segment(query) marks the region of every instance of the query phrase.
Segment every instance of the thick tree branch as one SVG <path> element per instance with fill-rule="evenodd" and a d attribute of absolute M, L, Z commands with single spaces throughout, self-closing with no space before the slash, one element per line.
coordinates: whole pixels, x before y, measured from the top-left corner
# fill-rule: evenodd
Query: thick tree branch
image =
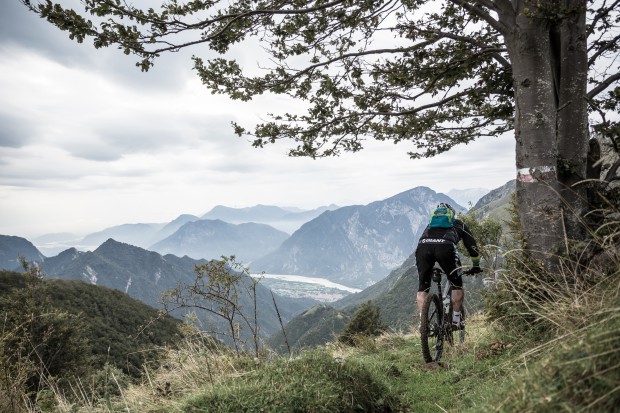
<path fill-rule="evenodd" d="M 190 24 L 177 20 L 164 20 L 148 19 L 143 15 L 135 13 L 136 8 L 131 6 L 127 7 L 119 6 L 116 2 L 109 0 L 100 0 L 99 2 L 115 10 L 121 15 L 129 16 L 134 18 L 139 21 L 144 21 L 157 24 L 170 24 L 174 23 L 187 29 L 203 29 L 211 25 L 232 19 L 232 22 L 245 18 L 260 15 L 291 15 L 312 13 L 318 11 L 326 9 L 342 4 L 346 0 L 338 0 L 326 3 L 319 6 L 302 9 L 260 9 L 237 13 L 233 13 L 221 14 L 214 18 L 204 20 Z M 21 1 L 26 2 L 29 0 L 22 0 Z"/>
<path fill-rule="evenodd" d="M 591 50 L 598 47 L 595 53 L 589 58 L 588 63 L 588 67 L 592 66 L 595 63 L 597 58 L 610 49 L 617 45 L 620 40 L 620 33 L 612 39 L 605 41 L 601 44 L 594 46 L 590 48 Z"/>
<path fill-rule="evenodd" d="M 479 43 L 476 39 L 472 37 L 459 35 L 452 33 L 445 32 L 437 30 L 420 30 L 421 33 L 432 33 L 438 35 L 443 38 L 447 38 L 468 43 L 476 46 L 480 48 L 482 53 L 488 53 L 492 55 L 496 61 L 506 68 L 510 68 L 510 63 L 499 53 L 507 51 L 505 48 L 489 47 L 489 45 L 485 43 Z"/>
<path fill-rule="evenodd" d="M 428 46 L 436 41 L 428 41 L 426 42 L 422 42 L 410 47 L 405 48 L 385 49 L 368 50 L 361 52 L 350 53 L 344 54 L 328 60 L 311 65 L 297 72 L 288 79 L 273 84 L 278 85 L 289 84 L 306 74 L 319 68 L 328 66 L 333 63 L 351 58 L 356 58 L 362 56 L 399 53 L 404 53 Z"/>
<path fill-rule="evenodd" d="M 592 34 L 596 29 L 596 24 L 601 20 L 609 16 L 610 12 L 617 10 L 620 4 L 620 0 L 616 0 L 608 7 L 603 7 L 599 9 L 597 14 L 593 16 L 592 21 L 589 26 L 586 32 L 588 36 Z"/>
<path fill-rule="evenodd" d="M 598 95 L 598 94 L 602 92 L 615 82 L 619 80 L 620 80 L 620 72 L 609 77 L 602 82 L 597 85 L 594 89 L 587 93 L 586 97 L 587 99 L 591 99 Z"/>
<path fill-rule="evenodd" d="M 445 104 L 461 97 L 468 95 L 471 91 L 465 90 L 454 94 L 438 101 L 425 105 L 420 106 L 410 110 L 398 112 L 370 112 L 366 113 L 367 115 L 394 116 L 404 116 L 409 115 L 416 114 L 425 110 L 434 108 Z"/>
<path fill-rule="evenodd" d="M 470 13 L 480 18 L 485 21 L 493 28 L 499 33 L 505 33 L 507 29 L 505 25 L 499 21 L 495 19 L 488 13 L 483 9 L 473 4 L 468 0 L 449 0 L 450 2 L 455 4 L 461 7 L 466 10 Z"/>

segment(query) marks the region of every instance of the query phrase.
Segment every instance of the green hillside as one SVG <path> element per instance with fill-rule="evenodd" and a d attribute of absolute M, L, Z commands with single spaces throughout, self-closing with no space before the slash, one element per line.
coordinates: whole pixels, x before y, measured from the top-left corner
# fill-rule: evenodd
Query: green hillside
<path fill-rule="evenodd" d="M 142 371 L 144 363 L 158 357 L 155 349 L 179 340 L 181 333 L 179 329 L 181 322 L 170 317 L 158 319 L 146 328 L 147 323 L 158 317 L 158 310 L 132 298 L 117 290 L 91 285 L 78 280 L 41 280 L 35 287 L 37 300 L 42 311 L 55 311 L 72 316 L 71 322 L 80 326 L 81 338 L 84 342 L 84 349 L 88 354 L 88 361 L 94 369 L 101 368 L 107 363 L 112 364 L 131 376 L 138 377 Z M 27 280 L 24 274 L 16 272 L 0 271 L 0 302 L 7 303 L 19 299 L 27 286 Z"/>
<path fill-rule="evenodd" d="M 288 354 L 289 348 L 292 353 L 298 354 L 304 348 L 308 347 L 313 348 L 334 340 L 336 336 L 340 333 L 351 318 L 351 314 L 337 310 L 332 307 L 325 305 L 316 305 L 293 319 L 285 327 L 286 336 L 281 332 L 274 335 L 267 340 L 269 347 L 280 354 Z"/>
<path fill-rule="evenodd" d="M 502 223 L 510 221 L 510 214 L 509 210 L 512 199 L 516 189 L 516 181 L 512 180 L 504 185 L 491 191 L 477 202 L 473 207 L 471 211 L 478 219 L 488 218 Z"/>

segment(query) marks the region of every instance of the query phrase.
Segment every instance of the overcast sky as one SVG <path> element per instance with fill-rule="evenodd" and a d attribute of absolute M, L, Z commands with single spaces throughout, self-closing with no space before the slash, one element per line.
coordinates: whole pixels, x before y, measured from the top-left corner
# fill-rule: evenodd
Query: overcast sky
<path fill-rule="evenodd" d="M 292 104 L 279 98 L 264 97 L 247 104 L 212 95 L 201 83 L 191 68 L 190 56 L 198 50 L 161 57 L 147 74 L 135 68 L 135 57 L 124 55 L 116 49 L 95 50 L 89 42 L 78 44 L 68 39 L 68 35 L 31 13 L 17 0 L 0 0 L 0 234 L 30 238 L 49 233 L 70 232 L 81 235 L 124 223 L 167 222 L 184 213 L 202 215 L 216 205 L 239 207 L 266 204 L 310 209 L 333 203 L 339 205 L 364 204 L 386 198 L 417 186 L 427 186 L 439 192 L 446 192 L 454 188 L 497 188 L 515 177 L 514 137 L 486 139 L 454 149 L 433 159 L 410 160 L 407 153 L 412 147 L 405 144 L 369 142 L 363 152 L 318 160 L 286 157 L 286 144 L 254 149 L 246 139 L 235 136 L 230 125 L 232 119 L 250 127 L 267 113 Z"/>

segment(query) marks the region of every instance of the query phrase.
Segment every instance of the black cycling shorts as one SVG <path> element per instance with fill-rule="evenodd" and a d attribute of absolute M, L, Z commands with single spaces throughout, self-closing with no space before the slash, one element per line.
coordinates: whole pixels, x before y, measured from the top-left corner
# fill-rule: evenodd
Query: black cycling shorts
<path fill-rule="evenodd" d="M 455 245 L 448 241 L 441 243 L 425 242 L 421 241 L 418 245 L 415 253 L 416 261 L 419 277 L 419 286 L 418 291 L 429 292 L 431 284 L 432 270 L 436 262 L 447 275 L 453 289 L 462 289 L 463 285 L 461 266 L 460 259 Z"/>

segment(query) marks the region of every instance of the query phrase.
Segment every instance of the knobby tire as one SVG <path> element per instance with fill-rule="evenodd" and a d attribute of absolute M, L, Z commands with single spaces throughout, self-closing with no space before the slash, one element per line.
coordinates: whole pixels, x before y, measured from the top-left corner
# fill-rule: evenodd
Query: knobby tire
<path fill-rule="evenodd" d="M 423 356 L 426 362 L 438 361 L 441 356 L 441 352 L 437 350 L 437 342 L 441 334 L 441 325 L 443 308 L 439 298 L 436 294 L 429 294 L 424 303 L 421 316 L 421 324 L 420 329 L 422 350 Z"/>

